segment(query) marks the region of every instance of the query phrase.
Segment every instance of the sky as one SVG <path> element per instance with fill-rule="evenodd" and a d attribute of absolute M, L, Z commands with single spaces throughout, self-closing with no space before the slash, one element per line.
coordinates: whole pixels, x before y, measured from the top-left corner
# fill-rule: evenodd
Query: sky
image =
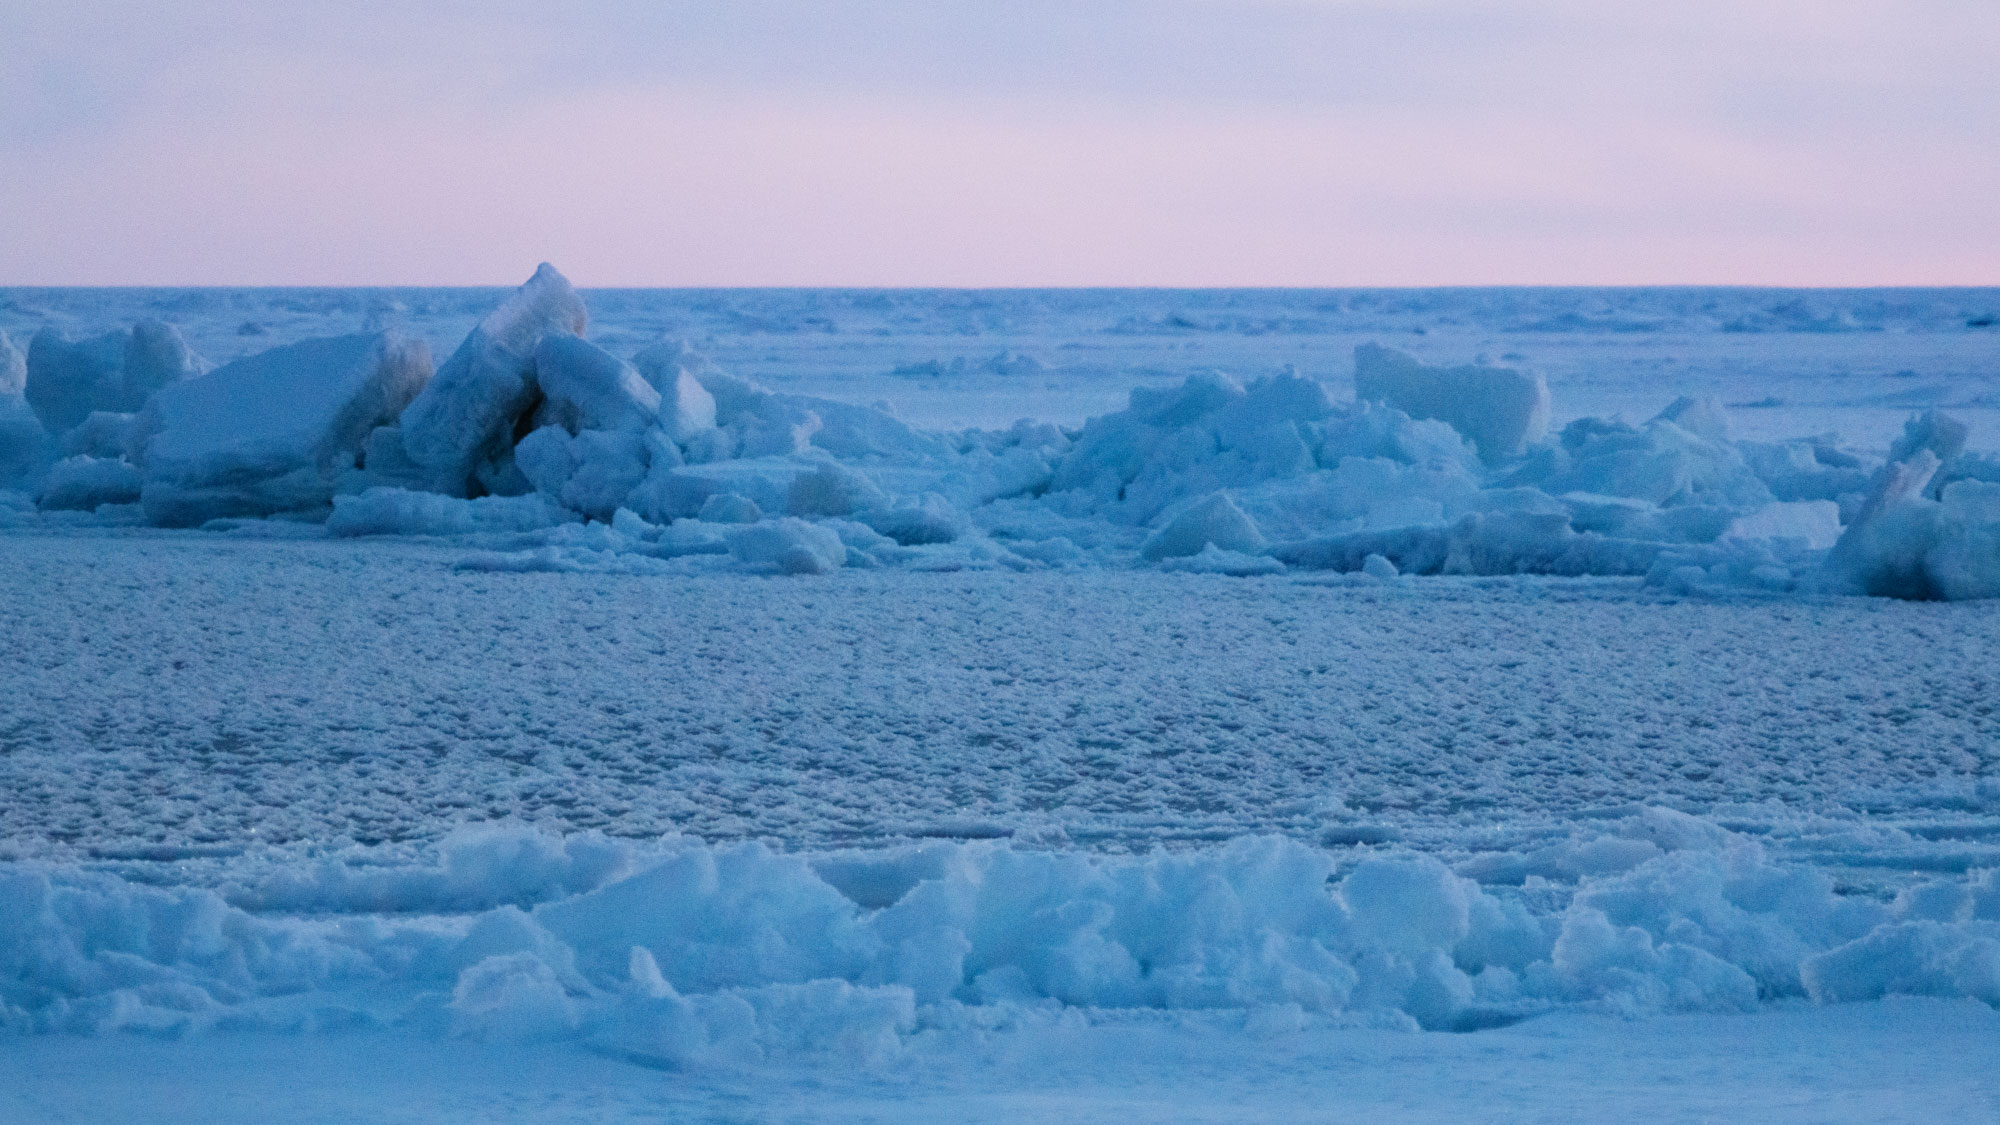
<path fill-rule="evenodd" d="M 6 0 L 0 3 L 0 284 L 508 284 L 550 259 L 581 285 L 927 285 L 2000 284 L 2000 4 L 1992 0 L 1021 0 L 535 0 L 174 1 Z"/>

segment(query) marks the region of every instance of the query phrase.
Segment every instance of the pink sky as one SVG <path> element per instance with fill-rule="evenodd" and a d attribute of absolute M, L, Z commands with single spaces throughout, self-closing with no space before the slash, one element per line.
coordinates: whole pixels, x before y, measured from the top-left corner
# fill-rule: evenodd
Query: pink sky
<path fill-rule="evenodd" d="M 30 1 L 0 13 L 0 284 L 499 284 L 548 258 L 583 285 L 851 285 L 2000 284 L 2000 4 L 1960 0 L 1686 3 L 1670 11 L 1610 13 L 1601 2 L 1114 0 L 1099 4 L 741 0 L 728 8 L 616 1 L 565 14 L 504 2 L 415 13 L 365 0 L 302 16 L 244 0 L 119 5 Z"/>

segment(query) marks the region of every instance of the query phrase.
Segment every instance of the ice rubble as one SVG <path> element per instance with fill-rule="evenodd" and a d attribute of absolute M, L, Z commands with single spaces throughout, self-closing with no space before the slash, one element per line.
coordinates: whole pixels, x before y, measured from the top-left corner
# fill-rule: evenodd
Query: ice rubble
<path fill-rule="evenodd" d="M 1624 1013 L 1743 1009 L 1789 997 L 1830 1004 L 1902 993 L 1973 998 L 2000 1006 L 2000 885 L 1990 873 L 1914 885 L 1887 902 L 1840 893 L 1826 873 L 1770 860 L 1757 844 L 1685 814 L 1652 808 L 1609 830 L 1587 831 L 1491 870 L 1379 847 L 1327 851 L 1276 837 L 1247 838 L 1202 851 L 1127 857 L 1019 850 L 1003 843 L 938 843 L 870 852 L 778 853 L 759 843 L 712 845 L 677 837 L 650 846 L 504 826 L 463 827 L 441 843 L 434 863 L 391 866 L 365 856 L 277 866 L 214 890 L 153 887 L 67 866 L 0 863 L 0 1030 L 86 1034 L 395 1025 L 441 1034 L 512 1039 L 576 1039 L 639 1060 L 690 1066 L 815 1052 L 892 1057 L 915 1031 L 1000 1027 L 1050 1010 L 1285 1014 L 1291 1022 L 1471 1030 L 1565 1007 Z"/>
<path fill-rule="evenodd" d="M 104 508 L 106 518 L 125 519 L 135 498 L 148 522 L 180 526 L 245 515 L 324 519 L 333 534 L 529 535 L 497 546 L 565 566 L 605 566 L 599 555 L 651 560 L 618 565 L 647 572 L 687 555 L 726 556 L 742 567 L 806 574 L 852 565 L 918 568 L 1144 565 L 1246 576 L 1309 568 L 1417 575 L 1628 575 L 1676 592 L 1843 593 L 1954 599 L 2000 595 L 2000 463 L 1965 452 L 1965 428 L 1935 412 L 1919 417 L 1881 463 L 1820 436 L 1785 442 L 1736 441 L 1725 409 L 1712 399 L 1680 398 L 1643 424 L 1583 417 L 1551 433 L 1547 387 L 1536 374 L 1482 364 L 1442 368 L 1373 344 L 1356 349 L 1353 401 L 1291 371 L 1244 384 L 1219 373 L 1132 392 L 1129 406 L 1070 431 L 1025 421 L 1008 430 L 926 434 L 881 409 L 770 391 L 720 371 L 682 344 L 662 340 L 626 360 L 583 338 L 588 314 L 567 279 L 547 264 L 471 331 L 433 377 L 421 346 L 378 335 L 302 342 L 205 373 L 170 328 L 153 322 L 81 343 L 40 332 L 23 363 L 0 344 L 0 485 L 32 493 L 45 510 Z M 563 538 L 580 519 L 602 529 L 589 544 Z"/>
<path fill-rule="evenodd" d="M 1482 365 L 1442 368 L 1425 365 L 1405 353 L 1375 345 L 1362 345 L 1355 353 L 1355 386 L 1358 399 L 1385 403 L 1415 418 L 1443 420 L 1472 441 L 1484 458 L 1493 463 L 1515 457 L 1547 432 L 1551 398 L 1540 374 Z"/>

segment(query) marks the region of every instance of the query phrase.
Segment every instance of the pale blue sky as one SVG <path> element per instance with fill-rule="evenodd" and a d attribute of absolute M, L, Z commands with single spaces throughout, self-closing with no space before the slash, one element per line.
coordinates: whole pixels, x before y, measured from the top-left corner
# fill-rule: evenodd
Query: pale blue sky
<path fill-rule="evenodd" d="M 0 284 L 510 283 L 549 258 L 583 284 L 1409 284 L 1546 283 L 1991 284 L 2000 282 L 2000 12 L 1995 0 L 1700 0 L 1642 5 L 1574 0 L 1022 0 L 481 3 L 16 0 L 0 6 Z"/>

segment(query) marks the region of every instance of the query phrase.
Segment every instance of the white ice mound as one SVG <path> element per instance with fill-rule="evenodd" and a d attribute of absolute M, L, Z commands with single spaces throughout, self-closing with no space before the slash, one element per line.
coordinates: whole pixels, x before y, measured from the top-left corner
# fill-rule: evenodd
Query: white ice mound
<path fill-rule="evenodd" d="M 1141 548 L 1141 557 L 1151 560 L 1182 558 L 1201 554 L 1205 548 L 1212 546 L 1224 551 L 1254 556 L 1267 545 L 1254 521 L 1240 510 L 1225 493 L 1217 492 L 1187 508 L 1145 541 Z"/>
<path fill-rule="evenodd" d="M 353 467 L 373 429 L 396 418 L 423 387 L 432 370 L 426 344 L 391 334 L 357 335 L 303 341 L 235 361 L 198 378 L 174 384 L 154 395 L 136 422 L 133 440 L 146 477 L 144 503 L 149 521 L 170 526 L 191 526 L 213 519 L 323 508 L 331 499 L 341 471 Z"/>
<path fill-rule="evenodd" d="M 528 282 L 479 323 L 401 415 L 402 444 L 410 460 L 420 467 L 431 490 L 462 497 L 474 488 L 476 473 L 483 463 L 502 456 L 513 441 L 520 418 L 534 407 L 539 392 L 535 377 L 535 354 L 544 339 L 551 335 L 581 336 L 587 325 L 587 311 L 567 280 L 545 262 Z"/>
<path fill-rule="evenodd" d="M 1963 478 L 1942 487 L 1936 500 L 1927 495 L 1945 459 L 1957 458 L 1965 442 L 1965 428 L 1953 419 L 1932 412 L 1912 420 L 1892 450 L 1892 461 L 1877 474 L 1874 488 L 1825 560 L 1818 585 L 1837 592 L 1915 599 L 1962 600 L 2000 596 L 2000 484 Z"/>
<path fill-rule="evenodd" d="M 609 520 L 616 510 L 625 505 L 646 477 L 655 454 L 647 435 L 627 429 L 587 429 L 573 435 L 559 425 L 546 425 L 527 436 L 513 451 L 515 465 L 535 490 L 563 507 L 602 520 Z"/>
<path fill-rule="evenodd" d="M 864 472 L 829 459 L 814 470 L 797 475 L 788 490 L 785 508 L 790 515 L 805 517 L 849 517 L 865 511 L 885 507 L 889 501 L 887 494 Z"/>
<path fill-rule="evenodd" d="M 1664 414 L 1639 427 L 1595 418 L 1578 420 L 1563 429 L 1557 449 L 1548 451 L 1558 459 L 1547 476 L 1529 469 L 1523 483 L 1532 483 L 1552 494 L 1579 493 L 1635 499 L 1663 507 L 1706 505 L 1720 510 L 1760 507 L 1775 498 L 1737 449 L 1727 441 L 1686 429 Z M 1719 425 L 1714 411 L 1689 419 L 1711 435 Z"/>
<path fill-rule="evenodd" d="M 1548 432 L 1550 396 L 1542 375 L 1507 368 L 1479 365 L 1436 367 L 1424 364 L 1404 352 L 1364 343 L 1355 350 L 1355 387 L 1358 400 L 1385 403 L 1415 418 L 1443 420 L 1474 443 L 1483 459 L 1490 463 L 1517 457 Z"/>
<path fill-rule="evenodd" d="M 643 350 L 634 357 L 633 364 L 660 398 L 659 423 L 675 443 L 685 446 L 702 433 L 715 429 L 717 420 L 717 399 L 695 378 L 694 369 L 701 366 L 701 360 L 683 343 L 662 341 Z"/>
<path fill-rule="evenodd" d="M 1128 410 L 1089 420 L 1055 466 L 1048 485 L 1051 499 L 1072 515 L 1096 514 L 1131 524 L 1147 524 L 1174 505 L 1223 489 L 1240 490 L 1329 468 L 1351 452 L 1345 447 L 1346 421 L 1317 382 L 1288 374 L 1252 382 L 1247 388 L 1222 375 L 1198 375 L 1170 390 L 1133 389 Z"/>
<path fill-rule="evenodd" d="M 1733 439 L 1726 408 L 1712 396 L 1682 396 L 1665 408 L 1656 416 L 1656 420 L 1671 422 L 1683 430 L 1709 441 L 1727 444 Z"/>
<path fill-rule="evenodd" d="M 536 416 L 545 424 L 560 425 L 573 434 L 585 429 L 611 431 L 642 431 L 653 425 L 659 418 L 661 396 L 632 365 L 577 336 L 557 333 L 543 337 L 534 354 L 534 376 L 545 399 Z"/>

